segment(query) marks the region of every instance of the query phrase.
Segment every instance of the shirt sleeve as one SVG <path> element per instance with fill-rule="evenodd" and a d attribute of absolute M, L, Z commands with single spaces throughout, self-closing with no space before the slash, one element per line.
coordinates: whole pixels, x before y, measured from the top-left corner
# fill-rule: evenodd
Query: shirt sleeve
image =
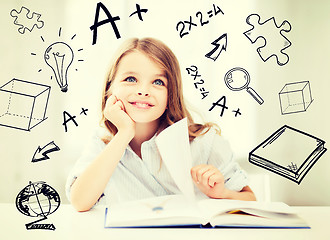
<path fill-rule="evenodd" d="M 241 191 L 243 187 L 248 186 L 248 177 L 246 173 L 240 166 L 237 161 L 234 160 L 234 156 L 231 148 L 229 142 L 219 135 L 214 133 L 213 142 L 212 142 L 209 154 L 208 163 L 212 165 L 217 167 L 223 175 L 225 180 L 225 185 L 228 189 L 236 191 Z"/>
<path fill-rule="evenodd" d="M 70 202 L 70 197 L 71 187 L 77 177 L 81 175 L 82 173 L 96 157 L 103 149 L 105 146 L 105 144 L 101 139 L 98 132 L 96 131 L 85 146 L 80 157 L 78 159 L 74 166 L 68 175 L 65 188 L 67 197 Z"/>

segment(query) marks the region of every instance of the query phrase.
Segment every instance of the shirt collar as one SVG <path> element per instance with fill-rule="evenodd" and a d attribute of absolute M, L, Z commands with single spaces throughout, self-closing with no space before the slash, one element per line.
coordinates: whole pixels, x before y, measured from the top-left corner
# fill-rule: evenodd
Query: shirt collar
<path fill-rule="evenodd" d="M 156 142 L 155 140 L 157 136 L 157 133 L 155 133 L 152 138 L 148 139 L 150 140 L 144 141 L 141 145 L 141 152 L 143 148 L 148 147 L 146 148 L 156 147 Z M 136 154 L 132 149 L 130 145 L 128 144 L 127 148 L 125 149 L 130 152 L 131 152 L 131 153 L 136 155 Z"/>

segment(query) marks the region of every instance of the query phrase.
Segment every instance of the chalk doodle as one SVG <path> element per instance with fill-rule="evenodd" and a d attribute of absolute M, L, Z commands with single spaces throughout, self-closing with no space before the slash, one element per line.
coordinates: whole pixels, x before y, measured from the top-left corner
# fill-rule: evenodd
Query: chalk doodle
<path fill-rule="evenodd" d="M 219 57 L 222 52 L 222 51 L 226 51 L 227 47 L 227 34 L 225 33 L 211 43 L 214 47 L 210 52 L 205 55 L 205 57 L 212 59 L 214 61 L 216 61 L 218 57 Z"/>
<path fill-rule="evenodd" d="M 54 74 L 56 80 L 62 92 L 67 92 L 68 88 L 67 77 L 68 70 L 72 63 L 74 58 L 74 54 L 71 47 L 67 44 L 63 42 L 56 42 L 52 44 L 46 49 L 46 50 L 44 54 L 44 59 L 46 63 L 52 70 Z"/>
<path fill-rule="evenodd" d="M 284 51 L 291 46 L 291 43 L 285 35 L 285 33 L 289 33 L 291 30 L 291 24 L 287 20 L 283 21 L 280 25 L 277 24 L 274 17 L 272 17 L 263 22 L 260 21 L 261 17 L 257 14 L 252 14 L 247 17 L 246 23 L 252 27 L 243 34 L 249 39 L 252 44 L 256 43 L 258 39 L 263 39 L 264 43 L 257 48 L 257 51 L 261 59 L 265 62 L 272 57 L 275 57 L 278 65 L 283 66 L 289 62 L 289 55 Z"/>
<path fill-rule="evenodd" d="M 264 101 L 256 92 L 253 88 L 249 87 L 250 80 L 250 76 L 248 72 L 244 69 L 239 67 L 234 67 L 236 68 L 231 69 L 225 74 L 224 79 L 226 85 L 230 90 L 235 91 L 240 91 L 244 89 L 261 105 Z"/>
<path fill-rule="evenodd" d="M 240 115 L 242 115 L 242 112 L 241 114 L 239 107 L 237 110 L 232 110 L 232 112 L 236 114 L 233 115 L 236 117 Z"/>
<path fill-rule="evenodd" d="M 148 11 L 148 9 L 141 9 L 139 4 L 136 4 L 136 8 L 137 10 L 128 16 L 130 17 L 135 16 L 133 15 L 137 14 L 140 21 L 143 21 L 143 18 L 141 13 L 147 13 Z"/>
<path fill-rule="evenodd" d="M 220 7 L 214 4 L 213 3 L 213 8 L 210 10 L 206 12 L 206 18 L 205 15 L 205 11 L 204 14 L 200 11 L 198 11 L 195 15 L 195 17 L 189 16 L 189 20 L 179 21 L 176 26 L 176 31 L 179 32 L 180 39 L 187 35 L 192 31 L 193 27 L 198 27 L 198 24 L 202 27 L 210 22 L 210 19 L 215 16 L 216 16 L 221 13 L 223 16 L 224 14 L 224 13 Z M 198 23 L 195 23 L 194 20 L 197 20 Z"/>
<path fill-rule="evenodd" d="M 210 91 L 205 90 L 205 87 L 202 85 L 206 82 L 200 77 L 203 77 L 199 74 L 198 70 L 198 67 L 194 65 L 189 66 L 191 67 L 186 68 L 186 70 L 189 75 L 193 77 L 194 83 L 195 88 L 200 90 L 202 96 L 202 100 L 204 99 L 208 96 L 209 92 Z M 221 107 L 220 117 L 223 117 L 224 113 L 224 111 L 228 109 L 228 107 L 226 104 L 226 96 L 223 96 L 216 101 L 217 102 L 212 103 L 212 107 L 207 111 L 211 111 L 216 107 Z M 233 112 L 235 117 L 242 115 L 242 114 L 239 108 L 236 110 L 231 111 Z"/>
<path fill-rule="evenodd" d="M 32 162 L 37 162 L 45 160 L 48 160 L 50 157 L 47 155 L 55 151 L 59 151 L 61 149 L 53 142 L 55 141 L 51 141 L 43 147 L 41 149 L 40 145 L 35 152 L 32 159 Z"/>
<path fill-rule="evenodd" d="M 302 82 L 289 83 L 284 86 L 279 93 L 279 98 L 281 110 L 282 115 L 287 114 L 302 112 L 306 111 L 307 109 L 313 101 L 311 93 L 311 90 L 309 81 L 300 81 Z"/>
<path fill-rule="evenodd" d="M 78 127 L 78 124 L 76 120 L 75 121 L 76 116 L 74 115 L 72 115 L 66 111 L 64 111 L 63 114 L 63 118 L 64 120 L 62 125 L 64 126 L 65 130 L 66 133 L 68 130 L 67 124 L 71 121 L 73 122 L 76 127 Z M 88 109 L 84 108 L 82 108 L 82 112 L 81 110 L 80 115 L 88 116 L 87 115 L 87 113 Z"/>
<path fill-rule="evenodd" d="M 291 162 L 287 167 L 289 169 L 293 171 L 297 171 L 298 169 L 297 165 L 295 163 Z"/>
<path fill-rule="evenodd" d="M 220 117 L 223 117 L 225 109 L 226 110 L 230 108 L 225 104 L 227 103 L 226 96 L 223 96 L 219 98 L 216 102 L 212 103 L 212 107 L 207 111 L 211 111 L 216 107 L 221 107 Z M 235 117 L 242 115 L 242 113 L 241 113 L 239 108 L 236 109 L 238 110 L 234 110 L 231 112 L 233 112 Z"/>
<path fill-rule="evenodd" d="M 44 22 L 40 20 L 41 14 L 33 12 L 32 14 L 31 14 L 29 9 L 23 6 L 22 6 L 19 12 L 15 9 L 12 9 L 10 13 L 10 14 L 14 19 L 15 17 L 14 24 L 18 26 L 19 26 L 18 31 L 19 33 L 24 34 L 27 29 L 31 33 L 35 26 L 36 28 L 40 29 L 44 26 Z"/>
<path fill-rule="evenodd" d="M 200 77 L 200 79 L 194 83 L 195 88 L 200 90 L 202 97 L 202 99 L 206 98 L 208 96 L 209 92 L 210 91 L 205 90 L 204 86 L 203 88 L 204 81 L 205 80 L 201 79 L 201 75 L 198 74 L 198 68 L 194 65 L 190 66 L 192 67 L 186 68 L 187 73 L 194 77 L 194 79 L 195 81 L 197 77 Z"/>
<path fill-rule="evenodd" d="M 211 111 L 217 106 L 221 107 L 222 109 L 220 115 L 220 117 L 222 117 L 224 113 L 224 110 L 228 109 L 227 105 L 226 107 L 226 96 L 222 96 L 222 97 L 218 99 L 215 103 L 213 103 L 211 108 L 208 110 Z"/>
<path fill-rule="evenodd" d="M 52 214 L 59 208 L 60 204 L 60 197 L 56 190 L 41 180 L 37 182 L 31 182 L 23 189 L 19 193 L 16 198 L 16 208 L 23 214 L 30 217 L 36 217 L 41 218 L 25 225 L 27 230 L 37 229 L 52 230 L 54 231 L 57 228 L 52 224 L 39 224 L 39 222 L 47 219 L 47 216 Z"/>
<path fill-rule="evenodd" d="M 93 32 L 93 36 L 92 45 L 96 44 L 97 40 L 98 32 L 98 28 L 103 25 L 106 24 L 110 23 L 113 31 L 114 31 L 116 38 L 117 39 L 121 38 L 121 36 L 118 28 L 115 22 L 121 20 L 120 16 L 115 16 L 114 18 L 108 9 L 103 3 L 99 2 L 96 6 L 96 11 L 94 21 L 94 25 L 90 26 L 90 30 Z M 147 13 L 148 9 L 141 8 L 139 4 L 136 4 L 136 11 L 135 11 L 128 16 L 131 17 L 135 15 L 136 14 L 137 15 L 139 20 L 143 22 L 143 18 L 142 13 Z M 103 20 L 99 20 L 100 10 L 102 10 L 105 14 L 107 18 Z"/>
<path fill-rule="evenodd" d="M 73 63 L 75 58 L 75 54 L 71 46 L 65 42 L 61 41 L 57 41 L 52 43 L 47 47 L 43 53 L 43 59 L 47 66 L 51 69 L 53 74 L 50 78 L 53 79 L 53 75 L 61 91 L 65 93 L 68 91 L 68 72 L 71 67 Z M 58 37 L 61 37 L 62 28 L 60 26 L 58 33 Z M 74 40 L 76 36 L 76 33 L 71 38 L 71 40 Z M 41 36 L 42 42 L 45 42 L 45 38 Z M 78 62 L 83 62 L 83 59 L 77 59 Z M 81 48 L 76 51 L 80 52 L 84 49 Z M 36 53 L 31 53 L 32 56 L 36 56 Z M 42 69 L 39 69 L 38 72 L 42 72 Z M 75 70 L 78 71 L 77 67 Z"/>
<path fill-rule="evenodd" d="M 286 125 L 280 128 L 249 153 L 249 162 L 263 168 L 273 172 L 297 183 L 299 185 L 305 176 L 319 159 L 327 150 L 324 146 L 325 142 L 323 140 L 304 132 Z"/>
<path fill-rule="evenodd" d="M 29 131 L 36 126 L 48 118 L 46 116 L 46 111 L 48 103 L 50 92 L 51 87 L 49 86 L 26 81 L 17 79 L 15 78 L 0 87 L 0 126 L 4 126 L 14 128 L 16 129 Z"/>

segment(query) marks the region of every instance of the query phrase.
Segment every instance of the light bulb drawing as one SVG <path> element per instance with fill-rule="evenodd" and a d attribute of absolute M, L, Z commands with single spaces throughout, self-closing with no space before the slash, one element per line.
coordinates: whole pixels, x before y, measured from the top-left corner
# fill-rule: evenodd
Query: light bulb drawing
<path fill-rule="evenodd" d="M 52 80 L 54 76 L 62 92 L 68 92 L 68 73 L 73 67 L 77 71 L 76 61 L 79 62 L 83 62 L 84 60 L 79 58 L 79 53 L 84 50 L 81 48 L 74 50 L 73 49 L 70 42 L 70 45 L 63 41 L 59 40 L 58 41 L 54 41 L 49 45 L 47 44 L 48 47 L 44 48 L 41 53 L 43 60 L 52 71 L 50 78 Z M 59 28 L 58 37 L 61 37 L 62 29 L 63 28 Z M 40 54 L 34 52 L 30 52 L 32 56 L 36 56 Z M 42 35 L 40 37 L 43 43 L 47 42 Z M 71 38 L 72 41 L 76 39 L 76 33 Z M 42 68 L 39 68 L 38 73 L 42 72 Z M 77 60 L 76 54 L 78 54 L 78 58 Z"/>
<path fill-rule="evenodd" d="M 44 59 L 47 64 L 53 71 L 56 80 L 62 92 L 67 92 L 68 88 L 68 83 L 67 78 L 68 70 L 72 63 L 74 58 L 74 54 L 70 46 L 67 44 L 63 42 L 56 42 L 52 44 L 45 50 L 44 57 Z"/>

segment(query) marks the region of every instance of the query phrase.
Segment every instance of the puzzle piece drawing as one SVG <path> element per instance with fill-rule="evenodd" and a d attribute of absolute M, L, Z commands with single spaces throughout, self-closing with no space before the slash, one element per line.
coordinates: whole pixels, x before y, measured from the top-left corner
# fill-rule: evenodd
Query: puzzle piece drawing
<path fill-rule="evenodd" d="M 274 17 L 272 17 L 263 22 L 260 21 L 261 17 L 257 14 L 250 14 L 246 20 L 247 24 L 251 26 L 249 30 L 243 33 L 251 42 L 252 44 L 257 43 L 258 39 L 263 39 L 263 44 L 258 47 L 257 51 L 262 60 L 265 62 L 270 58 L 274 56 L 276 59 L 278 65 L 283 66 L 289 62 L 289 57 L 285 50 L 292 45 L 291 43 L 284 34 L 291 31 L 291 24 L 286 20 L 281 23 L 281 25 L 277 25 Z M 261 43 L 262 41 L 258 41 Z"/>
<path fill-rule="evenodd" d="M 31 14 L 29 9 L 23 6 L 22 6 L 19 12 L 15 9 L 12 9 L 10 13 L 11 16 L 15 18 L 14 23 L 15 25 L 19 26 L 18 31 L 19 33 L 24 34 L 26 29 L 31 32 L 35 26 L 36 27 L 39 29 L 43 27 L 44 26 L 44 22 L 40 20 L 41 14 L 33 12 L 32 14 Z"/>

